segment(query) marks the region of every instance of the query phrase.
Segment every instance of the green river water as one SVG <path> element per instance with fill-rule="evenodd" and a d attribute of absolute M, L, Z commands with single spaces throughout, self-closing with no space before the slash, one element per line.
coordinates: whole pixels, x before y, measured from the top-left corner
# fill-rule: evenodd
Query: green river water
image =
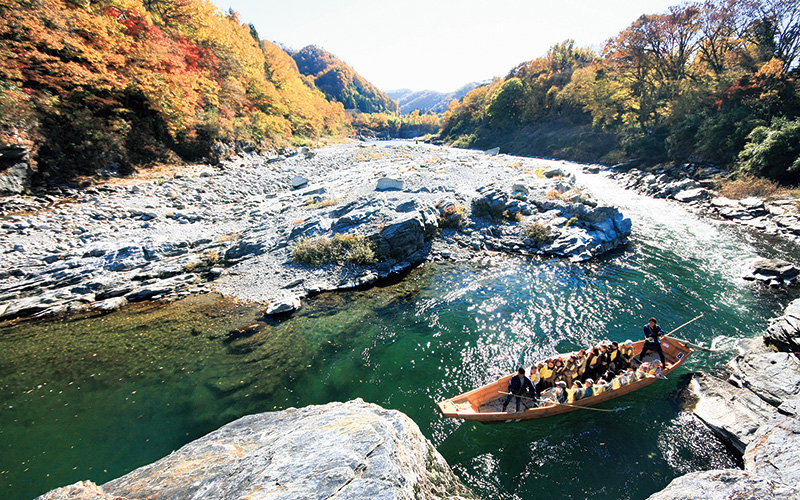
<path fill-rule="evenodd" d="M 560 259 L 543 260 L 497 256 L 493 265 L 470 263 L 426 264 L 398 280 L 366 290 L 321 295 L 307 301 L 297 314 L 250 337 L 229 341 L 225 333 L 260 316 L 260 308 L 211 295 L 192 297 L 166 305 L 134 305 L 114 314 L 2 325 L 0 329 L 0 498 L 27 500 L 50 489 L 84 479 L 102 483 L 152 461 L 245 414 L 358 398 L 409 414 L 467 484 L 484 498 L 533 499 L 538 497 L 641 499 L 666 486 L 670 480 L 689 471 L 738 466 L 738 459 L 679 405 L 679 393 L 689 372 L 723 366 L 733 354 L 736 339 L 758 335 L 770 319 L 780 314 L 792 295 L 767 291 L 739 279 L 741 261 L 754 256 L 793 258 L 798 249 L 696 217 L 670 201 L 647 199 L 623 190 L 600 176 L 585 178 L 590 190 L 634 220 L 634 234 L 627 248 L 588 263 L 572 264 Z M 722 349 L 721 353 L 696 353 L 667 380 L 599 407 L 622 409 L 612 413 L 580 411 L 540 421 L 495 425 L 457 422 L 438 415 L 435 403 L 556 352 L 565 352 L 605 338 L 621 341 L 640 338 L 642 324 L 654 314 L 668 330 L 703 312 L 705 317 L 680 332 L 683 338 Z"/>

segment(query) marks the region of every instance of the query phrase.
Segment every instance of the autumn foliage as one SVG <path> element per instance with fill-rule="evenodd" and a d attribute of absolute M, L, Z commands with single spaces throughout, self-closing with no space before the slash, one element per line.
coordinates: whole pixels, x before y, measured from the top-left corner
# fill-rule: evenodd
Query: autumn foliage
<path fill-rule="evenodd" d="M 158 161 L 199 159 L 207 154 L 213 143 L 243 141 L 280 146 L 298 140 L 341 134 L 350 128 L 342 104 L 329 102 L 321 91 L 304 81 L 291 57 L 275 44 L 259 41 L 254 29 L 241 23 L 235 13 L 222 13 L 206 0 L 0 0 L 0 140 L 32 145 L 42 178 L 59 178 L 94 172 L 102 168 L 124 170 Z"/>
<path fill-rule="evenodd" d="M 800 141 L 800 86 L 797 79 L 800 60 L 800 5 L 794 0 L 712 0 L 680 4 L 661 14 L 644 15 L 606 43 L 600 54 L 575 46 L 571 39 L 552 47 L 546 56 L 521 64 L 506 76 L 474 90 L 450 108 L 443 120 L 442 137 L 451 144 L 468 147 L 499 147 L 505 151 L 611 163 L 635 158 L 651 164 L 692 161 L 726 166 L 756 175 L 765 175 L 785 183 L 800 184 L 800 158 L 796 148 L 786 146 Z"/>

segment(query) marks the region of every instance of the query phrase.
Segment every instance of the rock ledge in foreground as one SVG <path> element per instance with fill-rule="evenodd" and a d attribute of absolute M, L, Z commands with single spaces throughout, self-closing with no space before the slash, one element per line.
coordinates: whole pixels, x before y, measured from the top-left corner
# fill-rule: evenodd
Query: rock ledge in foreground
<path fill-rule="evenodd" d="M 207 498 L 290 499 L 431 499 L 457 499 L 474 498 L 411 419 L 401 413 L 356 399 L 345 403 L 337 403 L 245 416 L 185 446 L 161 460 L 133 471 L 100 487 L 84 482 L 54 490 L 42 496 L 39 500 L 124 498 L 173 499 Z"/>

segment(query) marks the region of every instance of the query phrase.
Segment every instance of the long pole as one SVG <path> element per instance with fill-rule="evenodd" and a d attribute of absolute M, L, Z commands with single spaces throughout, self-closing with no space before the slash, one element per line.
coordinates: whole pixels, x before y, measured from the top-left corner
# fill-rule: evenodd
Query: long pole
<path fill-rule="evenodd" d="M 562 406 L 566 406 L 575 408 L 595 411 L 608 412 L 614 412 L 619 410 L 614 410 L 600 409 L 583 406 L 564 403 L 554 403 Z M 497 393 L 508 395 L 512 395 L 520 398 L 529 400 L 538 401 L 537 399 L 519 395 L 519 396 L 509 392 L 499 391 Z"/>
<path fill-rule="evenodd" d="M 679 330 L 704 316 L 704 313 L 701 313 L 700 315 L 688 321 L 674 329 L 668 333 L 663 336 L 668 336 L 674 333 Z"/>
<path fill-rule="evenodd" d="M 714 349 L 710 349 L 690 342 L 686 340 L 676 338 L 674 339 L 683 343 L 692 348 L 701 350 L 707 352 L 719 352 L 719 350 Z M 693 322 L 703 317 L 705 313 L 701 313 L 700 315 L 690 320 L 674 329 L 668 333 L 663 336 L 665 337 L 671 335 L 677 331 L 688 325 Z"/>

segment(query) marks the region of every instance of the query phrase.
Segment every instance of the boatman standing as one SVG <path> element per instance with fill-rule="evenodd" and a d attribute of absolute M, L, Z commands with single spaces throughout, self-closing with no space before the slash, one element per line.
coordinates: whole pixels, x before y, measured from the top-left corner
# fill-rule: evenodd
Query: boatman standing
<path fill-rule="evenodd" d="M 640 362 L 644 362 L 644 356 L 649 351 L 654 351 L 658 353 L 663 367 L 666 366 L 665 358 L 662 350 L 660 336 L 664 334 L 662 328 L 657 323 L 656 318 L 650 317 L 648 324 L 644 325 L 644 330 L 645 342 L 639 357 Z"/>
<path fill-rule="evenodd" d="M 530 379 L 526 376 L 524 367 L 520 367 L 516 376 L 511 378 L 508 385 L 508 394 L 504 402 L 502 411 L 505 412 L 513 394 L 516 398 L 516 412 L 520 412 L 520 396 L 525 396 L 526 393 L 529 393 L 531 398 L 535 400 L 537 397 L 537 393 L 535 388 Z"/>

